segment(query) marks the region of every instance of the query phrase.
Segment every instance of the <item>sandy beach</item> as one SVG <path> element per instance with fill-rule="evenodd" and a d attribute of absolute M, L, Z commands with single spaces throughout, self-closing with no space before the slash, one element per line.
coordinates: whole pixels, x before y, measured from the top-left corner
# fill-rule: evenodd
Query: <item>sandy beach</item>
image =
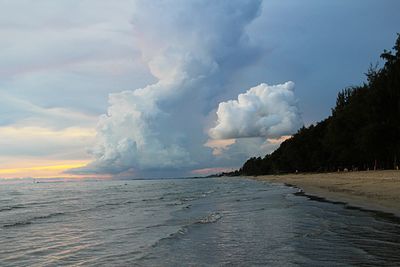
<path fill-rule="evenodd" d="M 386 170 L 388 171 L 369 171 L 330 173 L 305 174 L 270 175 L 253 177 L 257 179 L 273 182 L 290 184 L 302 189 L 308 195 L 321 197 L 331 201 L 345 202 L 349 205 L 371 210 L 375 210 L 390 213 L 400 217 L 400 171 Z"/>

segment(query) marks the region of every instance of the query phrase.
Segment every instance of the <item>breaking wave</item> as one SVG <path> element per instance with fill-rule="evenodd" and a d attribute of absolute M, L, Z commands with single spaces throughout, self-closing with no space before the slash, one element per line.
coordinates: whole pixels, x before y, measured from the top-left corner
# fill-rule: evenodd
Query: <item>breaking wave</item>
<path fill-rule="evenodd" d="M 10 223 L 4 224 L 3 226 L 4 228 L 17 227 L 33 224 L 35 222 L 39 220 L 43 220 L 48 219 L 59 216 L 65 215 L 65 213 L 61 212 L 57 212 L 55 213 L 51 213 L 47 215 L 34 216 L 34 217 L 27 219 Z"/>

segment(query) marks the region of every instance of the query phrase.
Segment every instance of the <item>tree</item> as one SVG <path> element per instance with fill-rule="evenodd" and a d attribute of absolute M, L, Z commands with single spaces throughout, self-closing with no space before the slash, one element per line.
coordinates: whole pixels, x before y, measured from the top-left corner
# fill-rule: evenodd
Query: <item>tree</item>
<path fill-rule="evenodd" d="M 345 168 L 371 169 L 375 167 L 382 168 L 396 168 L 400 155 L 400 37 L 399 33 L 392 51 L 384 50 L 380 57 L 386 62 L 380 70 L 377 65 L 370 66 L 366 74 L 367 82 L 360 86 L 346 88 L 338 93 L 336 105 L 332 110 L 332 115 L 317 124 L 302 128 L 291 138 L 283 142 L 277 150 L 263 158 L 250 158 L 236 174 L 253 175 L 300 171 L 306 172 L 323 171 L 332 171 Z"/>

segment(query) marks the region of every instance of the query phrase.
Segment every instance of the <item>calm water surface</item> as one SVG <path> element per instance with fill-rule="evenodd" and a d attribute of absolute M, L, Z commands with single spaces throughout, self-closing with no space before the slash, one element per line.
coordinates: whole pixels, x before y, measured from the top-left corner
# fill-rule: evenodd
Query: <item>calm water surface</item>
<path fill-rule="evenodd" d="M 292 194 L 298 190 L 286 186 L 239 178 L 212 178 L 202 179 L 123 181 L 80 181 L 36 183 L 4 181 L 0 182 L 0 266 L 242 266 L 400 266 L 400 226 L 397 221 L 379 216 L 372 212 L 349 209 L 343 205 L 314 201 Z"/>

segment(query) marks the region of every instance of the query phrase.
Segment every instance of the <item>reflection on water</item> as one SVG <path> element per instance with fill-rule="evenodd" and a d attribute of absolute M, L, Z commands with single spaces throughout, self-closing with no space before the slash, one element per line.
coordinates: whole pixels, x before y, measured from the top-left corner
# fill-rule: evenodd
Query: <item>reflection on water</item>
<path fill-rule="evenodd" d="M 125 266 L 129 265 L 150 266 L 267 265 L 278 266 L 380 266 L 400 266 L 400 224 L 394 219 L 328 202 L 312 201 L 305 197 L 294 194 L 296 189 L 284 186 L 239 178 L 211 178 L 205 179 L 133 181 L 77 181 L 57 183 L 10 183 L 4 181 L 0 183 L 0 266 L 50 266 L 73 265 L 97 266 L 102 265 Z"/>

